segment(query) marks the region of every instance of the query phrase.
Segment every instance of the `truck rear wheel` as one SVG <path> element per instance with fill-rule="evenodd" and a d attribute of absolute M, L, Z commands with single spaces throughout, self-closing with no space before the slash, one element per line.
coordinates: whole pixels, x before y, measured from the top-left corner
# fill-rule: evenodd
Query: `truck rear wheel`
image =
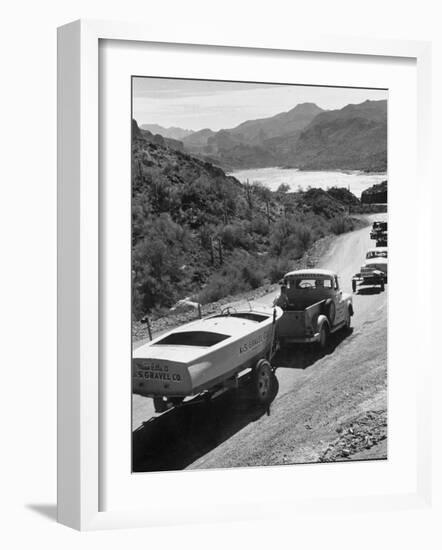
<path fill-rule="evenodd" d="M 349 305 L 349 306 L 347 309 L 347 315 L 346 319 L 345 328 L 346 330 L 350 330 L 351 326 L 351 320 L 352 312 L 350 308 L 351 308 L 351 305 Z"/>
<path fill-rule="evenodd" d="M 357 285 L 355 280 L 352 280 L 352 289 L 353 293 L 355 293 L 357 288 Z"/>
<path fill-rule="evenodd" d="M 274 396 L 275 377 L 270 364 L 266 359 L 261 359 L 257 364 L 253 370 L 253 387 L 254 397 L 259 404 L 266 405 L 270 403 Z"/>
<path fill-rule="evenodd" d="M 324 322 L 321 327 L 319 335 L 319 345 L 320 349 L 325 349 L 327 345 L 328 341 L 329 333 L 328 325 Z"/>

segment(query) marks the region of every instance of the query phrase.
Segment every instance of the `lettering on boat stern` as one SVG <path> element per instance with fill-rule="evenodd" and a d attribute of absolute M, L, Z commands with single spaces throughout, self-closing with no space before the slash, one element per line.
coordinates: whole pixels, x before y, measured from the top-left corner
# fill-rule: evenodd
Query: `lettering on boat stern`
<path fill-rule="evenodd" d="M 271 333 L 271 329 L 253 336 L 248 340 L 240 345 L 240 354 L 247 353 L 245 352 L 252 351 L 260 345 L 267 343 L 270 337 Z"/>
<path fill-rule="evenodd" d="M 168 365 L 166 365 L 144 361 L 136 361 L 136 377 L 145 380 L 155 380 L 167 382 L 181 382 L 182 378 L 181 374 L 177 372 L 173 372 L 170 370 Z"/>

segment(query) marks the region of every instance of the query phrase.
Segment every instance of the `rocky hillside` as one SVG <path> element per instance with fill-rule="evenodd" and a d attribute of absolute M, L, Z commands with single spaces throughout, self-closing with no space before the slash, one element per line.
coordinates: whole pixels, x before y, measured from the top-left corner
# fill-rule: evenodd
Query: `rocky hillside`
<path fill-rule="evenodd" d="M 361 202 L 365 204 L 386 204 L 387 202 L 388 189 L 387 188 L 387 179 L 379 184 L 374 185 L 368 189 L 362 192 L 361 197 Z"/>
<path fill-rule="evenodd" d="M 245 291 L 276 280 L 320 238 L 330 234 L 339 234 L 353 229 L 358 222 L 347 216 L 348 206 L 331 192 L 315 189 L 296 193 L 274 192 L 260 185 L 244 185 L 212 164 L 181 151 L 173 141 L 143 130 L 133 120 L 132 133 L 132 264 L 134 317 L 138 319 L 147 313 L 161 315 L 178 300 L 189 296 L 203 303 L 215 301 L 227 295 Z"/>

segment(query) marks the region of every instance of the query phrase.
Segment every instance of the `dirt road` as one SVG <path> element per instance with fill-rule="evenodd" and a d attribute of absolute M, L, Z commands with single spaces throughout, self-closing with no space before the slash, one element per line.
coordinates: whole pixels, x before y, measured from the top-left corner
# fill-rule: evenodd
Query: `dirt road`
<path fill-rule="evenodd" d="M 332 340 L 326 353 L 321 353 L 313 346 L 298 346 L 277 353 L 273 361 L 279 385 L 278 394 L 269 411 L 257 410 L 248 403 L 246 386 L 238 390 L 239 395 L 229 392 L 208 405 L 200 403 L 190 404 L 154 418 L 152 400 L 138 396 L 133 398 L 134 470 L 139 471 L 277 464 L 360 458 L 386 458 L 387 310 L 387 293 L 374 289 L 354 296 L 354 314 L 351 334 L 338 334 Z M 339 237 L 318 266 L 338 272 L 344 292 L 351 292 L 351 277 L 361 266 L 367 249 L 373 246 L 368 227 Z M 268 305 L 273 303 L 276 293 L 270 293 L 255 302 Z M 386 219 L 387 214 L 378 214 L 371 218 Z"/>

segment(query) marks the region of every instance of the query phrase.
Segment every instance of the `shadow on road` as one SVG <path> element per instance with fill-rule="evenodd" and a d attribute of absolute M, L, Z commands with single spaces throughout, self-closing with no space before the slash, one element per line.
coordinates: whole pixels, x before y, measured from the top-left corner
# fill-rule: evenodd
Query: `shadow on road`
<path fill-rule="evenodd" d="M 185 468 L 199 458 L 203 456 L 252 422 L 256 421 L 265 414 L 270 414 L 270 409 L 257 406 L 252 399 L 249 380 L 244 380 L 238 389 L 226 392 L 217 398 L 207 401 L 196 398 L 180 407 L 172 409 L 160 416 L 151 418 L 133 432 L 133 438 L 132 455 L 134 472 L 142 472 L 180 470 Z M 277 396 L 279 387 L 276 379 L 273 394 L 273 399 Z"/>
<path fill-rule="evenodd" d="M 353 328 L 346 330 L 340 330 L 334 334 L 330 335 L 328 344 L 326 348 L 322 351 L 317 344 L 297 344 L 280 349 L 274 357 L 272 361 L 273 366 L 279 368 L 306 369 L 320 359 L 330 354 L 346 339 L 353 334 Z"/>

